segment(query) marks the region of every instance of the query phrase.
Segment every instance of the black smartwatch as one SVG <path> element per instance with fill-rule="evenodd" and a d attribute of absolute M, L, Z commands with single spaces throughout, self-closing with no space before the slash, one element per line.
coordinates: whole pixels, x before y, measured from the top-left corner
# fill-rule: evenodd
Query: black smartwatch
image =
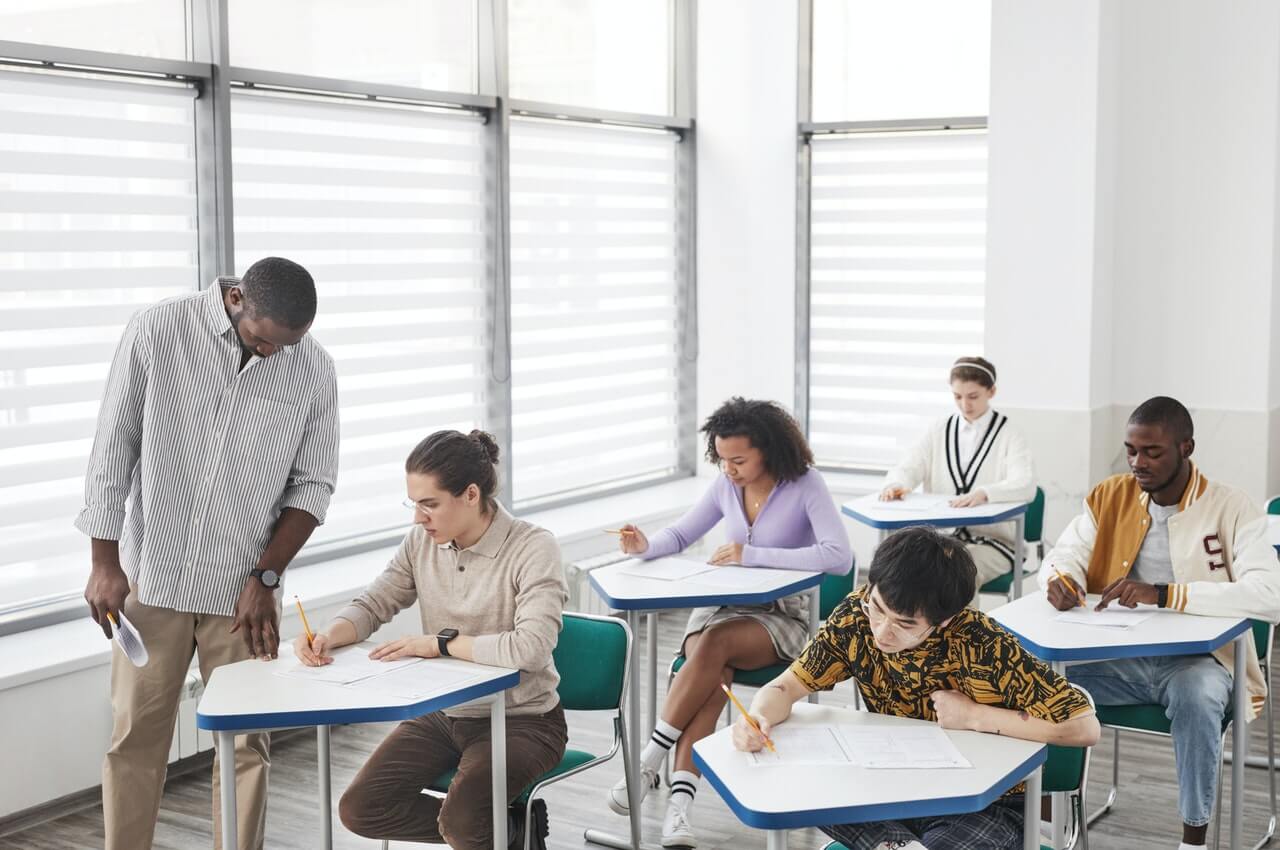
<path fill-rule="evenodd" d="M 448 643 L 459 635 L 459 631 L 454 628 L 448 628 L 440 631 L 437 635 L 438 644 L 440 655 L 446 657 L 450 655 L 448 648 Z"/>
<path fill-rule="evenodd" d="M 250 576 L 258 579 L 266 588 L 274 590 L 279 587 L 281 578 L 280 574 L 272 570 L 255 569 L 250 572 Z"/>
<path fill-rule="evenodd" d="M 1164 608 L 1168 607 L 1168 584 L 1158 583 L 1154 585 L 1157 592 L 1157 604 L 1159 608 Z"/>

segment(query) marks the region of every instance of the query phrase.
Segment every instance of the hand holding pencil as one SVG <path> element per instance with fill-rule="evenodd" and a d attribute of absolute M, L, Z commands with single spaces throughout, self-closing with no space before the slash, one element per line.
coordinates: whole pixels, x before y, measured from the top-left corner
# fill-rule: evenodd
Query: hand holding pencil
<path fill-rule="evenodd" d="M 1048 584 L 1047 596 L 1048 600 L 1057 610 L 1064 611 L 1086 605 L 1086 600 L 1084 592 L 1071 578 L 1065 575 L 1055 567 L 1050 567 L 1055 574 Z"/>
<path fill-rule="evenodd" d="M 648 542 L 643 532 L 635 525 L 628 523 L 617 529 L 604 529 L 605 533 L 619 535 L 620 551 L 629 554 L 643 554 L 648 548 Z"/>
<path fill-rule="evenodd" d="M 294 640 L 295 654 L 302 663 L 307 666 L 323 666 L 333 662 L 333 658 L 326 653 L 329 646 L 329 637 L 324 634 L 315 634 L 311 630 L 300 600 L 295 596 L 295 601 L 303 627 L 304 633 Z"/>
<path fill-rule="evenodd" d="M 757 751 L 765 747 L 776 754 L 777 750 L 768 733 L 771 727 L 767 720 L 763 718 L 757 720 L 732 692 L 727 685 L 721 683 L 721 688 L 739 711 L 741 719 L 736 723 L 732 733 L 734 744 L 737 749 L 752 752 Z"/>

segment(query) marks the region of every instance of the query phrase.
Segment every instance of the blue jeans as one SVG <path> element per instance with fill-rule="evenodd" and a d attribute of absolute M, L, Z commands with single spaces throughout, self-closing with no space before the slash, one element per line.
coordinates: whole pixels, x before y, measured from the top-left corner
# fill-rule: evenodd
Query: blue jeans
<path fill-rule="evenodd" d="M 1122 659 L 1066 667 L 1068 680 L 1087 689 L 1099 706 L 1162 704 L 1171 726 L 1179 788 L 1179 809 L 1184 824 L 1201 827 L 1209 822 L 1213 809 L 1221 750 L 1223 717 L 1232 701 L 1232 675 L 1210 655 Z"/>

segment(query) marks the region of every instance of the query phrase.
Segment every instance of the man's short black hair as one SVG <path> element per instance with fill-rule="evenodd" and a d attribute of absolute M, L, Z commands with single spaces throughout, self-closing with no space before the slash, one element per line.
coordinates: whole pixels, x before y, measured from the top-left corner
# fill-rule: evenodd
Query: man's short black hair
<path fill-rule="evenodd" d="M 247 305 L 255 317 L 269 319 L 283 327 L 295 330 L 308 326 L 314 319 L 317 307 L 317 297 L 313 277 L 300 265 L 284 258 L 266 257 L 252 264 L 244 274 L 239 284 Z"/>
<path fill-rule="evenodd" d="M 1134 410 L 1129 419 L 1129 424 L 1159 426 L 1179 444 L 1194 438 L 1194 427 L 1192 417 L 1184 405 L 1172 397 L 1158 396 L 1149 399 L 1141 404 Z"/>
<path fill-rule="evenodd" d="M 869 572 L 868 583 L 877 589 L 885 605 L 891 612 L 907 617 L 921 616 L 935 626 L 961 612 L 972 600 L 976 591 L 977 569 L 962 541 L 952 536 L 942 534 L 928 527 L 911 527 L 892 534 L 876 549 Z"/>

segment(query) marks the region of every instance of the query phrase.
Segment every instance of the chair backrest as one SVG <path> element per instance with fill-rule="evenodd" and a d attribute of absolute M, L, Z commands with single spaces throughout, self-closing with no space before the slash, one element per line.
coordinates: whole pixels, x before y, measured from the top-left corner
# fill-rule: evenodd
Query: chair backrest
<path fill-rule="evenodd" d="M 1272 641 L 1273 629 L 1272 624 L 1259 620 L 1251 620 L 1252 632 L 1258 657 L 1265 669 Z"/>
<path fill-rule="evenodd" d="M 852 566 L 849 572 L 843 575 L 825 574 L 820 586 L 819 620 L 826 620 L 837 605 L 853 591 L 857 568 L 855 556 Z"/>
<path fill-rule="evenodd" d="M 1034 497 L 1030 503 L 1024 518 L 1024 541 L 1032 543 L 1042 540 L 1045 506 L 1045 495 L 1043 490 L 1037 485 Z"/>
<path fill-rule="evenodd" d="M 1048 748 L 1047 760 L 1043 768 L 1042 781 L 1042 789 L 1043 793 L 1060 792 L 1073 792 L 1081 789 L 1087 778 L 1089 748 L 1060 746 L 1050 744 Z M 1086 690 L 1076 685 L 1071 685 L 1083 694 L 1093 707 L 1093 700 Z"/>
<path fill-rule="evenodd" d="M 616 618 L 566 612 L 563 616 L 563 627 L 552 656 L 560 679 L 558 691 L 563 708 L 570 710 L 594 710 L 617 709 L 621 706 L 632 637 L 626 623 Z"/>
<path fill-rule="evenodd" d="M 1270 515 L 1280 515 L 1280 496 L 1273 496 L 1267 501 L 1266 508 L 1266 512 Z"/>

